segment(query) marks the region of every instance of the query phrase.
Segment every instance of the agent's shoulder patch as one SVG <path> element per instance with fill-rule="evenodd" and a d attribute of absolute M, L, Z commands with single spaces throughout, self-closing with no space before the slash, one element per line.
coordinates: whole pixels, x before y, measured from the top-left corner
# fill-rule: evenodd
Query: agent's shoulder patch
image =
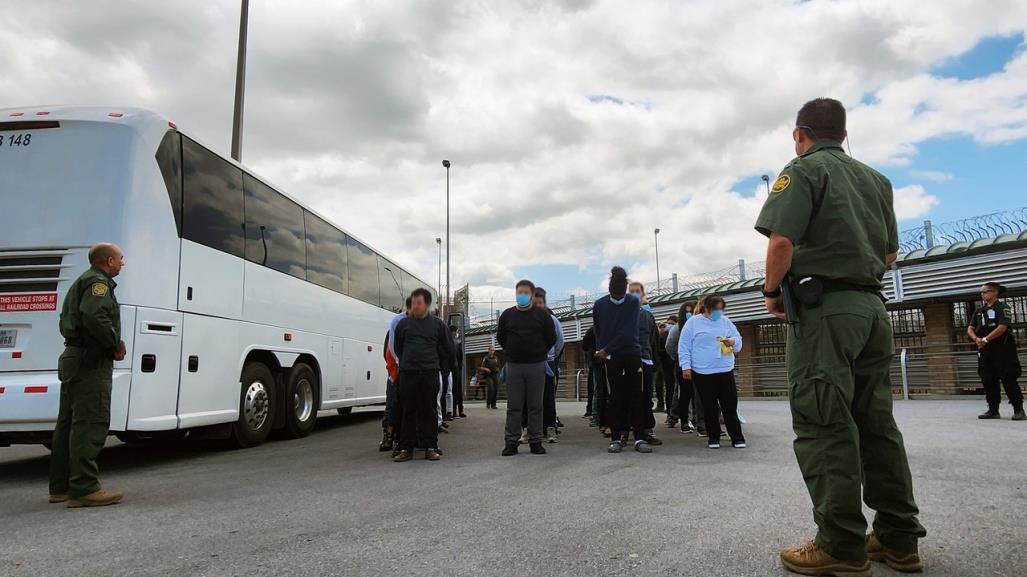
<path fill-rule="evenodd" d="M 93 296 L 102 297 L 107 295 L 109 291 L 108 285 L 102 282 L 96 282 L 92 284 L 90 289 Z"/>
<path fill-rule="evenodd" d="M 775 180 L 771 188 L 771 193 L 774 194 L 780 193 L 784 191 L 789 187 L 791 183 L 791 177 L 787 174 L 782 174 Z"/>

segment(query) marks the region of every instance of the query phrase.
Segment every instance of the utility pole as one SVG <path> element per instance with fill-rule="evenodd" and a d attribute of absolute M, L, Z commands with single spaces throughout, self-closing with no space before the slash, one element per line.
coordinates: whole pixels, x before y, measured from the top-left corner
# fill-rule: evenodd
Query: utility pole
<path fill-rule="evenodd" d="M 237 62 L 233 125 L 231 148 L 231 157 L 238 162 L 241 162 L 241 147 L 245 83 L 246 53 L 249 0 L 242 0 L 241 7 Z"/>

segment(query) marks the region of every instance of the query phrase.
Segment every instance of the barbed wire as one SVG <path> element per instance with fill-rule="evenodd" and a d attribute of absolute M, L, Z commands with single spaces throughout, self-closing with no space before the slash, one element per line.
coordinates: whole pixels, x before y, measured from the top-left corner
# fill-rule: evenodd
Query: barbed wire
<path fill-rule="evenodd" d="M 900 251 L 908 253 L 917 250 L 924 250 L 937 246 L 951 245 L 962 242 L 972 242 L 979 239 L 999 237 L 1006 234 L 1017 235 L 1027 232 L 1027 207 L 1018 209 L 990 213 L 948 222 L 935 224 L 928 221 L 923 225 L 904 231 L 900 234 Z"/>

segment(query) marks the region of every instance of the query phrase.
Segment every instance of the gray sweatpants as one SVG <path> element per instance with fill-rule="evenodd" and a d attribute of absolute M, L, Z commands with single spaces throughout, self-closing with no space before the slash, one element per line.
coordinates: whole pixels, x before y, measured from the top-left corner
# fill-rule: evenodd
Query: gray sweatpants
<path fill-rule="evenodd" d="M 543 396 L 545 384 L 545 371 L 544 362 L 532 363 L 519 363 L 507 362 L 506 367 L 507 405 L 505 436 L 506 443 L 516 444 L 521 436 L 522 412 L 527 406 L 527 429 L 530 443 L 538 443 L 542 441 L 543 434 L 542 425 L 543 416 L 542 412 Z"/>

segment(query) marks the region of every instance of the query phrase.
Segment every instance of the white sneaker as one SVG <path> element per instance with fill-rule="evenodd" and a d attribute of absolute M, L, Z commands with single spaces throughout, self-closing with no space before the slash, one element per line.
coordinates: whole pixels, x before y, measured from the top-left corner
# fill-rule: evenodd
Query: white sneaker
<path fill-rule="evenodd" d="M 558 443 L 557 435 L 555 427 L 548 427 L 547 430 L 547 441 L 552 444 Z"/>
<path fill-rule="evenodd" d="M 733 447 L 737 449 L 743 449 L 747 448 L 747 444 L 744 442 L 736 442 L 738 443 L 733 443 Z"/>
<path fill-rule="evenodd" d="M 520 438 L 519 441 L 520 444 L 528 444 L 529 440 L 529 438 L 528 433 L 526 429 L 524 429 Z"/>
<path fill-rule="evenodd" d="M 709 449 L 720 449 L 721 446 L 720 443 L 709 443 L 708 446 Z"/>

